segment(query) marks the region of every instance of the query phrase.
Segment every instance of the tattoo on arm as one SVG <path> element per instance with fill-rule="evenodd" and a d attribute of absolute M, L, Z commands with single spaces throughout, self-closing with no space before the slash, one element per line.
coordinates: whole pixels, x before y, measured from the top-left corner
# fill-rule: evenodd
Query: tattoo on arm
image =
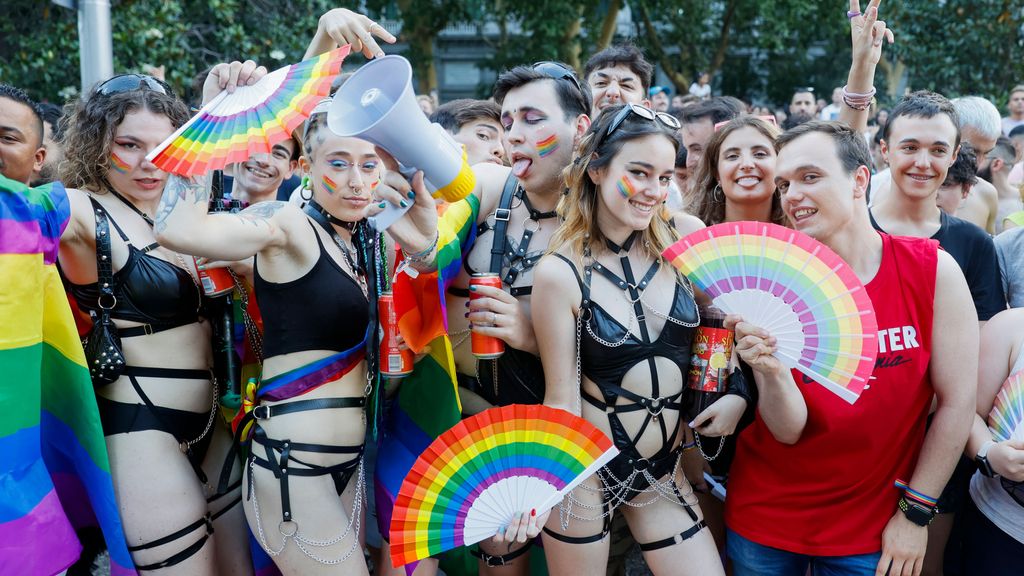
<path fill-rule="evenodd" d="M 204 211 L 209 202 L 211 180 L 209 176 L 203 176 L 187 178 L 171 174 L 165 186 L 154 220 L 154 230 L 158 234 L 166 229 L 167 225 L 166 221 L 178 206 L 179 201 L 191 197 L 193 204 L 203 204 Z"/>
<path fill-rule="evenodd" d="M 269 219 L 281 209 L 287 205 L 287 202 L 277 201 L 266 201 L 252 205 L 237 214 L 243 220 L 258 225 L 262 223 L 267 224 Z"/>

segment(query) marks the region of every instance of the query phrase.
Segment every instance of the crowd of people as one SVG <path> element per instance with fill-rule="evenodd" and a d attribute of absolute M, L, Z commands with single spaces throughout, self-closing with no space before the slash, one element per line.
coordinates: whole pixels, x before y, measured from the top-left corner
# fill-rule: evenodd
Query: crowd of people
<path fill-rule="evenodd" d="M 625 554 L 635 544 L 656 575 L 1013 575 L 1024 562 L 1024 441 L 995 441 L 985 421 L 1005 380 L 1024 368 L 1024 85 L 1012 88 L 1006 118 L 985 98 L 917 91 L 882 110 L 875 105 L 874 70 L 893 35 L 879 15 L 879 0 L 850 2 L 852 59 L 846 83 L 825 104 L 810 87 L 796 88 L 784 115 L 712 92 L 711 77 L 701 72 L 685 96 L 651 84 L 655 69 L 634 45 L 614 45 L 590 56 L 581 72 L 554 61 L 502 70 L 489 100 L 419 101 L 425 113 L 463 145 L 477 184 L 466 200 L 439 207 L 419 174 L 407 179 L 387 152 L 362 139 L 337 135 L 328 127 L 325 101 L 292 137 L 227 169 L 227 195 L 244 209 L 210 211 L 215 177 L 185 178 L 161 171 L 145 156 L 190 118 L 189 106 L 162 80 L 142 74 L 115 75 L 61 108 L 40 106 L 16 87 L 0 85 L 0 209 L 17 213 L 27 186 L 62 181 L 49 192 L 64 212 L 55 258 L 85 345 L 123 530 L 136 571 L 165 574 L 395 574 L 372 480 L 389 455 L 375 447 L 388 428 L 373 429 L 403 380 L 382 384 L 375 337 L 382 322 L 370 302 L 384 290 L 418 289 L 432 283 L 399 285 L 397 275 L 438 275 L 438 310 L 445 310 L 463 416 L 495 406 L 541 403 L 580 415 L 611 437 L 620 454 L 549 511 L 524 511 L 493 537 L 472 548 L 472 574 L 529 575 L 539 553 L 550 574 L 623 574 Z M 736 315 L 724 319 L 736 340 L 724 396 L 693 416 L 686 381 L 695 332 L 714 311 L 709 298 L 660 255 L 674 241 L 706 226 L 739 221 L 768 222 L 805 233 L 838 253 L 863 283 L 875 309 L 879 352 L 870 385 L 853 405 L 779 362 L 776 336 Z M 246 325 L 239 338 L 256 354 L 258 380 L 239 412 L 225 418 L 211 309 L 198 273 L 229 267 Z M 322 15 L 305 57 L 346 45 L 374 59 L 396 38 L 364 15 L 338 8 Z M 247 60 L 213 66 L 203 84 L 202 101 L 259 81 L 268 70 Z M 501 357 L 478 360 L 469 347 L 471 333 L 503 340 Z M 390 204 L 410 209 L 382 234 L 365 222 Z M 460 254 L 461 266 L 447 275 L 437 269 L 442 248 Z M 470 285 L 474 274 L 499 275 L 503 288 Z M 437 558 L 416 565 L 418 576 L 438 573 Z M 4 284 L 20 281 L 0 270 Z"/>

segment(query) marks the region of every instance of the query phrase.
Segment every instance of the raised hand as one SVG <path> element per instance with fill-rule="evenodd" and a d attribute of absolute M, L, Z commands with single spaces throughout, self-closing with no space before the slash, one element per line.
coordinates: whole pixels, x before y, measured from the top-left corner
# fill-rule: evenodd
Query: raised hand
<path fill-rule="evenodd" d="M 207 104 L 222 91 L 233 93 L 237 87 L 253 85 L 265 76 L 268 72 L 266 68 L 258 65 L 251 59 L 244 62 L 234 61 L 230 63 L 221 63 L 214 66 L 209 73 L 204 83 L 203 90 L 203 105 Z"/>
<path fill-rule="evenodd" d="M 337 8 L 329 11 L 321 16 L 318 23 L 317 36 L 327 36 L 337 45 L 351 44 L 353 52 L 360 52 L 368 59 L 383 57 L 384 53 L 374 38 L 378 38 L 388 43 L 394 43 L 397 39 L 380 25 L 364 15 L 342 8 Z"/>
<path fill-rule="evenodd" d="M 850 0 L 850 20 L 854 63 L 877 64 L 880 59 L 883 42 L 887 40 L 891 45 L 894 41 L 894 36 L 892 30 L 888 28 L 885 22 L 879 19 L 878 8 L 881 0 L 870 0 L 865 13 L 860 13 L 860 0 Z"/>

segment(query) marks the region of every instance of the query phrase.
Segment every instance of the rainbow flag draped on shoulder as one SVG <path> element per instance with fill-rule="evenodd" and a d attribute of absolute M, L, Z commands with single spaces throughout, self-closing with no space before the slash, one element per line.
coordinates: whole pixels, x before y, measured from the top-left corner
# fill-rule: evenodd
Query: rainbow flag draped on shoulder
<path fill-rule="evenodd" d="M 386 412 L 385 421 L 378 439 L 380 446 L 374 482 L 378 524 L 382 534 L 387 540 L 393 507 L 402 482 L 417 458 L 433 439 L 459 422 L 461 416 L 452 346 L 447 334 L 445 290 L 458 276 L 463 258 L 475 238 L 479 199 L 472 194 L 464 200 L 439 208 L 439 232 L 436 273 L 421 274 L 414 278 L 400 273 L 393 286 L 399 328 L 409 347 L 418 352 L 429 346 L 430 352 L 418 361 L 411 375 L 402 380 L 397 397 Z M 415 563 L 405 567 L 410 574 Z"/>
<path fill-rule="evenodd" d="M 31 189 L 0 175 L 0 406 L 4 407 L 0 425 L 0 549 L 0 574 L 51 574 L 61 572 L 77 561 L 82 550 L 74 528 L 99 523 L 111 555 L 111 575 L 135 574 L 119 518 L 105 444 L 92 385 L 81 344 L 55 264 L 60 236 L 70 217 L 67 193 L 59 183 Z"/>

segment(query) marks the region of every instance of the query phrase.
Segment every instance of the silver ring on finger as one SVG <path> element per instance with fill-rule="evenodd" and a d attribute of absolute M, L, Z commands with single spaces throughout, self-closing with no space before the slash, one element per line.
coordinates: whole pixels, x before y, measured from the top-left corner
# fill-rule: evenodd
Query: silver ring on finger
<path fill-rule="evenodd" d="M 492 326 L 496 326 L 496 312 L 495 314 L 492 310 L 492 320 L 491 324 Z"/>

